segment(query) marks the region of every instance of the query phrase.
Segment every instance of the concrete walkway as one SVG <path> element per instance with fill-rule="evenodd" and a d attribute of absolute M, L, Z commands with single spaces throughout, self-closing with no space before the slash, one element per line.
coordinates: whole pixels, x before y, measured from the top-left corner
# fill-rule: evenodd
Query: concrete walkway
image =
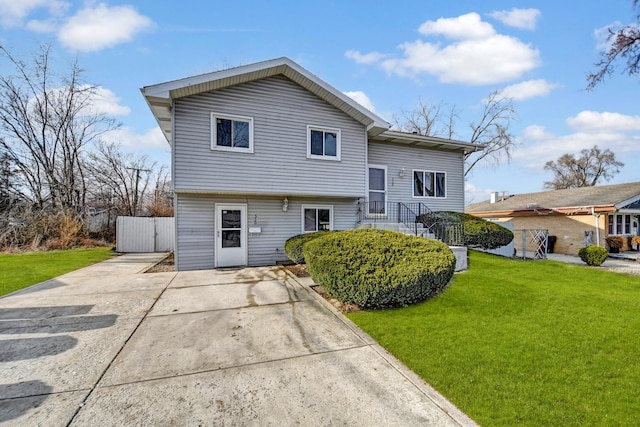
<path fill-rule="evenodd" d="M 0 423 L 23 426 L 108 425 L 351 425 L 400 425 L 472 426 L 476 424 L 388 353 L 307 286 L 278 267 L 251 268 L 236 270 L 141 274 L 164 256 L 155 254 L 128 254 L 91 266 L 26 289 L 0 299 Z"/>

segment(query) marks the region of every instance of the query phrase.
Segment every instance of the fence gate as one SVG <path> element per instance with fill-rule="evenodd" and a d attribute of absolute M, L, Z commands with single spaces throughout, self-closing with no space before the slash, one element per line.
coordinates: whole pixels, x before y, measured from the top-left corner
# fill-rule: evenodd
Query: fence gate
<path fill-rule="evenodd" d="M 118 216 L 116 224 L 116 252 L 131 252 L 135 253 L 154 252 L 166 252 L 174 250 L 175 242 L 175 223 L 173 217 L 157 217 L 153 218 L 145 217 L 136 217 Z"/>
<path fill-rule="evenodd" d="M 516 246 L 516 256 L 525 259 L 547 259 L 548 245 L 548 229 L 522 229 L 520 230 L 514 230 L 514 242 L 520 246 Z"/>

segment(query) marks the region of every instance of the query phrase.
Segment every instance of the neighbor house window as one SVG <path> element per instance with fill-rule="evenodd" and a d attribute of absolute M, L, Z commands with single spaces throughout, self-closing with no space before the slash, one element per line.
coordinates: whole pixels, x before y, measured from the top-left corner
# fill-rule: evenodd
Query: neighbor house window
<path fill-rule="evenodd" d="M 303 233 L 331 230 L 333 229 L 333 210 L 332 206 L 317 206 L 303 205 L 302 212 Z"/>
<path fill-rule="evenodd" d="M 442 172 L 427 171 L 413 170 L 413 197 L 427 197 L 446 198 L 446 174 Z"/>
<path fill-rule="evenodd" d="M 626 235 L 631 234 L 631 215 L 627 214 L 608 214 L 608 235 Z"/>
<path fill-rule="evenodd" d="M 211 116 L 212 149 L 225 151 L 248 152 L 253 152 L 253 119 L 249 117 L 232 116 L 212 113 Z"/>
<path fill-rule="evenodd" d="M 323 128 L 311 126 L 307 126 L 307 158 L 314 158 L 334 160 L 340 160 L 341 142 L 341 133 L 340 129 Z"/>

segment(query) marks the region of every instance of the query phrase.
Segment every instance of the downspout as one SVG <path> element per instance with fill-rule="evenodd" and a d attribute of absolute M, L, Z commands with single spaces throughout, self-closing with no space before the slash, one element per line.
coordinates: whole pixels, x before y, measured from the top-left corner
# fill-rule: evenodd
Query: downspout
<path fill-rule="evenodd" d="M 595 218 L 596 241 L 596 246 L 600 246 L 600 242 L 599 223 L 599 218 L 600 214 L 599 213 L 595 213 L 595 210 L 593 206 L 592 208 L 592 214 Z"/>
<path fill-rule="evenodd" d="M 178 230 L 179 230 L 177 218 L 177 212 L 179 208 L 178 197 L 177 193 L 175 191 L 175 160 L 176 156 L 175 119 L 175 101 L 172 97 L 171 102 L 171 168 L 171 188 L 173 192 L 174 224 L 174 242 L 173 251 L 175 268 L 176 272 L 181 270 L 178 243 L 179 241 L 178 236 Z"/>
<path fill-rule="evenodd" d="M 368 181 L 369 145 L 369 141 L 368 128 L 366 125 L 364 128 L 364 174 L 365 172 L 364 180 L 363 197 L 358 197 L 356 203 L 357 211 L 356 226 L 362 223 L 367 216 L 368 203 Z"/>

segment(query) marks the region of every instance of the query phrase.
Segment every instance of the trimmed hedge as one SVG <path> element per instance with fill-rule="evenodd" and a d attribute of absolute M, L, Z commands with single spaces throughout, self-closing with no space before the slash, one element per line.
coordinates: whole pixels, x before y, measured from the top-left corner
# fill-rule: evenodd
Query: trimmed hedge
<path fill-rule="evenodd" d="M 465 242 L 468 246 L 473 246 L 485 249 L 495 249 L 509 244 L 514 238 L 513 233 L 509 230 L 496 223 L 471 215 L 463 213 L 450 211 L 439 211 L 421 215 L 417 219 L 417 221 L 423 223 L 427 228 L 438 222 L 453 223 L 463 223 Z"/>
<path fill-rule="evenodd" d="M 304 264 L 305 260 L 303 254 L 302 249 L 305 243 L 329 233 L 329 231 L 317 231 L 319 232 L 308 233 L 297 235 L 290 238 L 286 241 L 284 245 L 284 249 L 285 253 L 290 260 L 297 264 Z"/>
<path fill-rule="evenodd" d="M 590 266 L 598 266 L 602 265 L 608 256 L 608 252 L 605 248 L 593 245 L 589 245 L 591 246 L 581 248 L 578 253 L 579 256 L 583 262 Z"/>
<path fill-rule="evenodd" d="M 377 229 L 358 229 L 327 234 L 304 245 L 303 250 L 308 270 L 314 281 L 323 287 L 329 295 L 343 303 L 355 304 L 363 308 L 386 308 L 404 306 L 423 301 L 440 293 L 448 284 L 452 278 L 456 262 L 454 254 L 448 246 L 440 242 L 390 231 Z"/>

